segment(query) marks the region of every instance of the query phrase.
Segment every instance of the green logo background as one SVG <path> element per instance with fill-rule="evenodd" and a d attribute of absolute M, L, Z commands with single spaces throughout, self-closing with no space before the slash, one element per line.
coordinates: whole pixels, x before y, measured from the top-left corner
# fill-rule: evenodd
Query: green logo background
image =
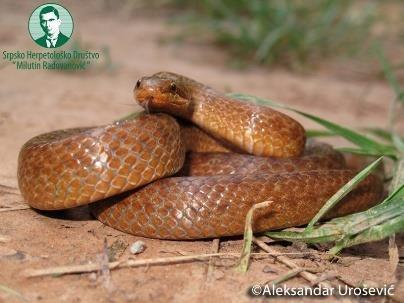
<path fill-rule="evenodd" d="M 72 17 L 68 10 L 62 6 L 58 4 L 54 3 L 45 3 L 36 8 L 32 13 L 29 19 L 28 26 L 29 32 L 32 38 L 36 44 L 35 40 L 43 36 L 44 36 L 44 32 L 41 27 L 39 19 L 39 13 L 43 7 L 48 6 L 53 6 L 58 10 L 59 14 L 59 18 L 61 19 L 62 23 L 60 26 L 60 32 L 70 38 L 73 32 L 73 28 L 74 26 Z"/>

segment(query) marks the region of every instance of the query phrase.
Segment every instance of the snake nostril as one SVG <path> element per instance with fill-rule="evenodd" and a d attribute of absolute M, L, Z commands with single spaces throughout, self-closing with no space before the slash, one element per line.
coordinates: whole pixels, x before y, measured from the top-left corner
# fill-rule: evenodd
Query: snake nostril
<path fill-rule="evenodd" d="M 141 83 L 141 79 L 140 79 L 136 82 L 136 86 L 134 87 L 139 88 Z"/>

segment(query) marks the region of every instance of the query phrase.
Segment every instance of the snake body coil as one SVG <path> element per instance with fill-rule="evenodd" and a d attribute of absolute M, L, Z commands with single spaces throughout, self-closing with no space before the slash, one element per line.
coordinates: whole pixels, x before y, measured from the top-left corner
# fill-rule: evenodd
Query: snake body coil
<path fill-rule="evenodd" d="M 168 114 L 144 114 L 133 120 L 128 120 L 101 127 L 73 129 L 53 132 L 33 138 L 24 145 L 19 155 L 18 178 L 20 189 L 24 198 L 32 207 L 40 209 L 62 209 L 90 203 L 92 213 L 102 222 L 120 230 L 141 236 L 168 239 L 193 239 L 236 235 L 243 234 L 245 217 L 248 211 L 254 204 L 267 200 L 273 201 L 270 208 L 257 210 L 254 215 L 254 231 L 260 231 L 295 226 L 307 223 L 333 194 L 354 176 L 354 172 L 346 169 L 343 156 L 325 144 L 305 143 L 305 132 L 301 125 L 289 117 L 269 108 L 245 103 L 224 96 L 210 88 L 185 77 L 170 73 L 159 73 L 149 77 L 145 77 L 138 81 L 135 88 L 135 96 L 140 105 L 152 112 L 164 112 Z M 382 192 L 382 183 L 377 177 L 370 175 L 336 207 L 327 216 L 332 217 L 366 209 L 378 202 Z M 200 128 L 180 126 L 168 113 L 195 124 Z M 194 153 L 188 153 L 184 165 L 185 149 Z"/>

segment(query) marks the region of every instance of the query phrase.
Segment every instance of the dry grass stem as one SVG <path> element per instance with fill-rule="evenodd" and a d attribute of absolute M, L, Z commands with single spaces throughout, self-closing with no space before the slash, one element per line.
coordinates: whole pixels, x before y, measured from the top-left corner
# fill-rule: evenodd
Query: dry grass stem
<path fill-rule="evenodd" d="M 288 280 L 298 275 L 303 271 L 306 270 L 302 268 L 298 268 L 289 271 L 285 274 L 281 276 L 276 279 L 269 282 L 270 283 L 264 283 L 267 284 L 271 283 L 275 285 L 276 285 L 283 282 Z"/>
<path fill-rule="evenodd" d="M 20 206 L 6 207 L 0 207 L 0 212 L 6 212 L 11 211 L 24 210 L 29 209 L 31 208 L 27 205 L 18 205 Z"/>
<path fill-rule="evenodd" d="M 303 269 L 295 263 L 289 258 L 285 256 L 279 255 L 276 259 L 283 264 L 290 268 L 296 270 L 298 270 Z M 258 239 L 254 237 L 253 242 L 260 247 L 260 248 L 269 253 L 274 254 L 278 253 L 275 249 L 269 246 L 261 240 Z M 309 282 L 314 283 L 318 278 L 316 275 L 311 273 L 307 271 L 301 271 L 297 273 Z M 330 284 L 326 282 L 322 282 L 318 284 L 323 287 L 330 288 L 332 288 Z"/>
<path fill-rule="evenodd" d="M 211 257 L 209 260 L 209 264 L 207 269 L 206 278 L 206 283 L 210 284 L 213 280 L 214 266 L 214 257 Z M 219 252 L 220 240 L 221 239 L 217 238 L 212 241 L 212 243 L 210 253 L 217 253 Z"/>
<path fill-rule="evenodd" d="M 10 238 L 6 236 L 0 235 L 0 243 L 5 243 L 10 241 Z"/>
<path fill-rule="evenodd" d="M 100 271 L 102 280 L 102 284 L 106 290 L 110 293 L 112 293 L 114 289 L 113 283 L 112 283 L 109 265 L 108 248 L 107 240 L 108 239 L 104 238 L 103 249 L 102 254 L 98 257 L 100 257 L 100 266 L 101 270 Z"/>
<path fill-rule="evenodd" d="M 189 262 L 202 261 L 208 259 L 212 257 L 228 257 L 237 258 L 239 254 L 214 253 L 212 254 L 180 256 L 168 257 L 154 258 L 139 260 L 132 260 L 109 262 L 108 267 L 110 270 L 119 268 L 136 267 L 155 265 L 164 265 L 182 263 Z M 95 272 L 100 270 L 99 264 L 93 263 L 95 264 L 90 264 L 54 267 L 49 268 L 36 270 L 30 269 L 25 271 L 24 274 L 25 277 L 36 277 L 54 275 L 75 274 L 82 273 Z"/>
<path fill-rule="evenodd" d="M 391 278 L 390 283 L 394 283 L 397 282 L 397 270 L 399 262 L 399 254 L 395 239 L 395 234 L 394 234 L 389 237 L 389 247 L 388 245 L 389 260 L 390 268 L 392 277 Z"/>
<path fill-rule="evenodd" d="M 203 261 L 214 257 L 231 258 L 236 259 L 239 257 L 239 253 L 209 253 L 211 254 L 190 255 L 167 257 L 162 257 L 139 260 L 130 260 L 110 262 L 108 263 L 108 267 L 110 270 L 122 268 L 147 266 L 156 265 L 165 265 L 192 262 Z M 100 271 L 100 265 L 96 263 L 90 263 L 92 264 L 77 265 L 53 267 L 42 269 L 29 269 L 24 271 L 23 274 L 26 278 L 56 275 L 75 274 L 94 272 Z M 298 253 L 253 253 L 252 256 L 281 256 L 286 254 L 291 255 L 295 255 Z"/>
<path fill-rule="evenodd" d="M 19 191 L 20 190 L 16 187 L 8 186 L 9 185 L 0 184 L 0 191 L 8 191 L 14 193 L 18 193 Z"/>
<path fill-rule="evenodd" d="M 12 297 L 18 298 L 18 301 L 21 302 L 29 302 L 28 299 L 19 292 L 5 285 L 1 284 L 0 285 L 0 292 L 3 292 Z M 0 302 L 4 302 L 2 300 L 2 297 L 0 297 Z M 13 300 L 12 302 L 14 302 Z M 10 299 L 11 301 L 11 298 Z"/>
<path fill-rule="evenodd" d="M 321 275 L 314 281 L 311 284 L 312 287 L 319 284 L 320 283 L 327 280 L 331 280 L 337 277 L 337 273 L 333 272 L 329 272 Z"/>

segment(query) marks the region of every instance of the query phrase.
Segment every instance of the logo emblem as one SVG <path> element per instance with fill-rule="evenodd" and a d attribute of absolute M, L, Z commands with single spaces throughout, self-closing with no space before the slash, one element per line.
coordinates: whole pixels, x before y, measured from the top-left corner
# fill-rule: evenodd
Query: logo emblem
<path fill-rule="evenodd" d="M 70 38 L 73 32 L 73 20 L 71 15 L 67 9 L 58 4 L 50 3 L 46 3 L 36 8 L 31 15 L 29 20 L 28 27 L 31 37 L 35 43 L 44 48 L 57 48 L 63 46 Z"/>

